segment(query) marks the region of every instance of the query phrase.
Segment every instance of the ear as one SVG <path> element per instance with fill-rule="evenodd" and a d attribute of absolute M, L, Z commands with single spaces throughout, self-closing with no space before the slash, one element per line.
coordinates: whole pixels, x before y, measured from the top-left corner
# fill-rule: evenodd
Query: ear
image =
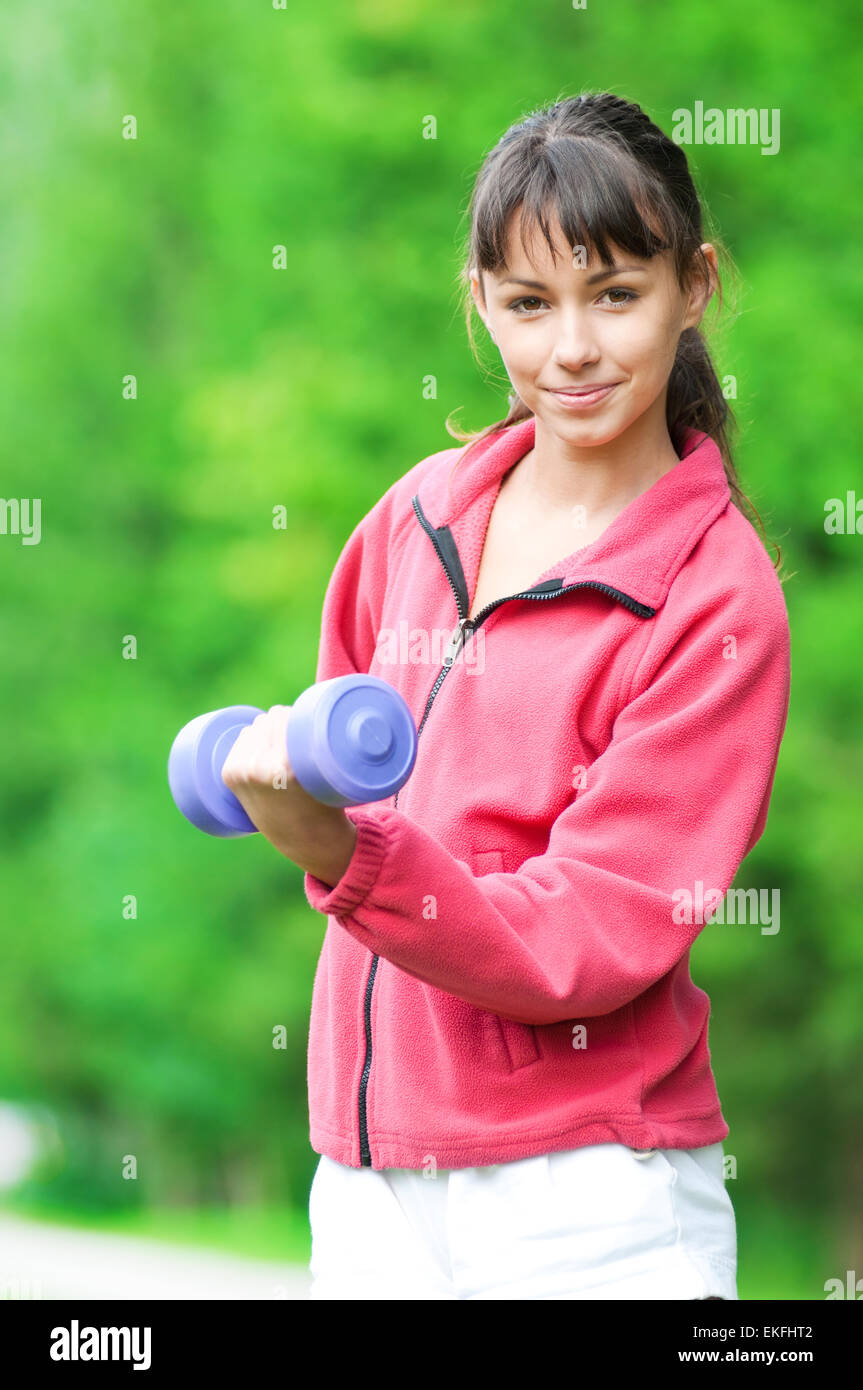
<path fill-rule="evenodd" d="M 494 334 L 489 326 L 488 319 L 488 311 L 483 299 L 479 274 L 475 268 L 472 268 L 470 272 L 470 287 L 472 296 L 478 313 L 489 332 L 493 341 L 495 341 Z"/>
<path fill-rule="evenodd" d="M 712 243 L 703 243 L 700 248 L 707 263 L 707 279 L 702 272 L 696 272 L 689 295 L 684 321 L 682 327 L 685 329 L 698 326 L 718 283 L 718 268 L 716 251 Z"/>

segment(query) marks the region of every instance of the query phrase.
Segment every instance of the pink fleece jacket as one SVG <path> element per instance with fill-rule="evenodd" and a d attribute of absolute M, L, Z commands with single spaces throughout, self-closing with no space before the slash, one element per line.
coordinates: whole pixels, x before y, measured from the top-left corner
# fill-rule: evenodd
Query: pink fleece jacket
<path fill-rule="evenodd" d="M 314 985 L 307 1057 L 312 1149 L 349 1166 L 464 1168 L 608 1141 L 640 1148 L 705 1146 L 727 1137 L 707 1047 L 710 998 L 690 979 L 689 949 L 764 830 L 790 689 L 790 636 L 783 590 L 757 532 L 732 501 L 718 446 L 709 436 L 690 432 L 681 461 L 624 509 L 595 541 L 555 564 L 527 591 L 495 601 L 466 625 L 486 530 L 502 475 L 534 445 L 533 416 L 471 448 L 453 447 L 425 458 L 394 483 L 352 532 L 336 565 L 324 601 L 317 679 L 367 671 L 390 682 L 407 700 L 420 734 L 411 778 L 390 800 L 347 810 L 359 833 L 351 863 L 335 886 L 306 873 L 305 896 L 328 920 Z"/>

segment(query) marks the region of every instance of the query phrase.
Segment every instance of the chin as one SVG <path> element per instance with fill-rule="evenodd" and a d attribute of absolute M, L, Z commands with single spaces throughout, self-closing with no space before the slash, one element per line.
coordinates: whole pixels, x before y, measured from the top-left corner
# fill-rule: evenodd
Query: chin
<path fill-rule="evenodd" d="M 534 412 L 548 431 L 568 443 L 583 447 L 601 447 L 611 442 L 624 432 L 627 427 L 628 422 L 621 423 L 617 421 L 574 417 L 570 419 L 563 419 L 550 413 Z"/>

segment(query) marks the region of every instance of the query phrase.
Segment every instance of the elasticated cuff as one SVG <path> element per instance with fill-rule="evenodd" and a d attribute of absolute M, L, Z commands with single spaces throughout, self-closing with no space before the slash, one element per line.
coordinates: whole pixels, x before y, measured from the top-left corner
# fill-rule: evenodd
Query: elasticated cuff
<path fill-rule="evenodd" d="M 366 897 L 377 879 L 387 847 L 387 831 L 373 813 L 350 807 L 344 812 L 356 826 L 357 838 L 353 853 L 345 872 L 335 885 L 330 886 L 317 877 L 307 872 L 304 877 L 304 889 L 310 906 L 325 914 L 340 917 L 353 913 Z"/>

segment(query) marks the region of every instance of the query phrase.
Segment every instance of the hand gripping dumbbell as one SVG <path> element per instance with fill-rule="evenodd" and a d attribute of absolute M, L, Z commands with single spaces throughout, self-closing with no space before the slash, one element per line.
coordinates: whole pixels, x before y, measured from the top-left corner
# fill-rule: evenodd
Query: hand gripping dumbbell
<path fill-rule="evenodd" d="M 405 783 L 414 766 L 418 739 L 413 718 L 404 700 L 390 684 L 372 675 L 353 674 L 318 682 L 303 692 L 291 707 L 285 734 L 289 761 L 297 780 L 312 797 L 328 806 L 345 807 L 387 799 Z M 174 740 L 168 760 L 168 781 L 176 806 L 193 825 L 211 835 L 230 838 L 257 832 L 239 800 L 222 781 L 222 768 L 237 737 L 263 711 L 253 706 L 239 705 L 199 715 L 183 727 Z"/>

